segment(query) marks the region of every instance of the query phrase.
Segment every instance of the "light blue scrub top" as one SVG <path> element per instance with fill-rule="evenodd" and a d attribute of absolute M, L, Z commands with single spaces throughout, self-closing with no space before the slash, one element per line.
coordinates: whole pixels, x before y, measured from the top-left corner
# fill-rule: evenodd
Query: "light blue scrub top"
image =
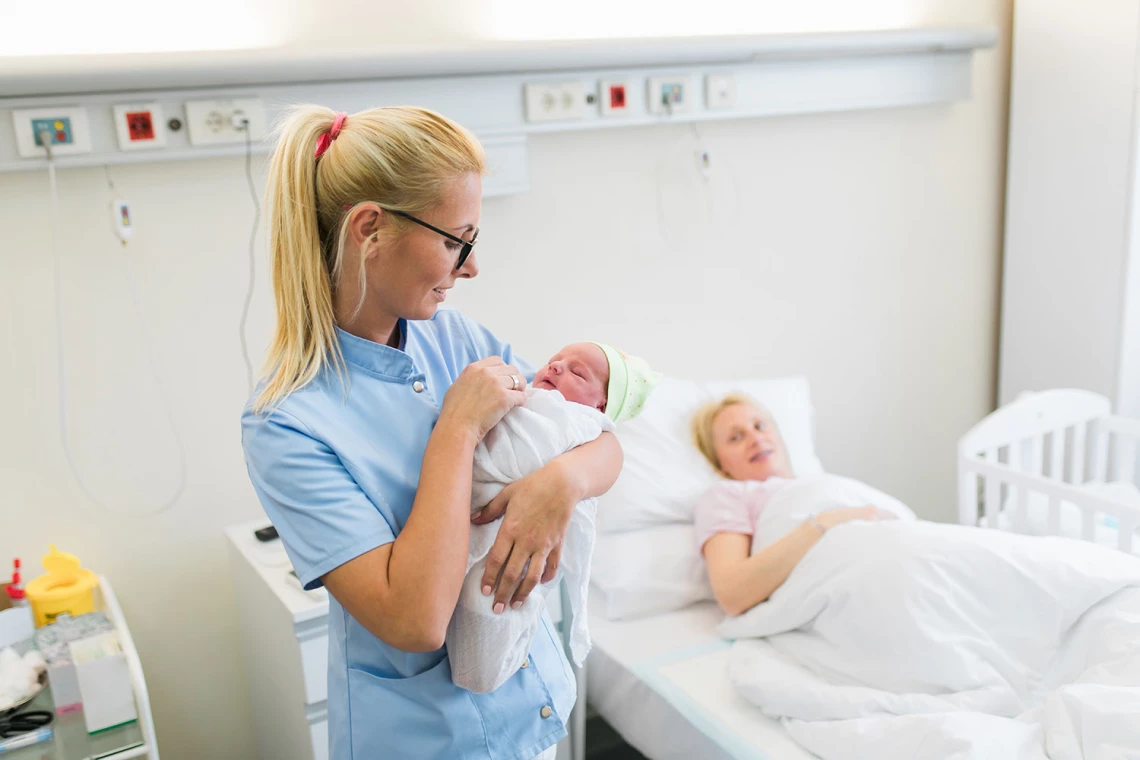
<path fill-rule="evenodd" d="M 423 455 L 446 391 L 469 363 L 494 355 L 522 367 L 509 346 L 456 311 L 441 311 L 430 321 L 400 323 L 405 350 L 395 349 L 337 331 L 347 368 L 348 397 L 336 372 L 329 369 L 267 414 L 254 415 L 248 406 L 242 418 L 242 438 L 249 474 L 261 503 L 280 534 L 300 580 L 308 588 L 320 587 L 323 574 L 368 551 L 393 541 L 407 521 L 418 483 Z M 465 758 L 530 760 L 567 734 L 565 726 L 576 698 L 576 686 L 553 625 L 545 615 L 532 647 L 528 665 L 491 694 L 473 694 L 452 684 L 446 647 L 431 653 L 405 653 L 376 638 L 330 597 L 328 694 L 329 756 L 335 760 L 390 758 Z"/>

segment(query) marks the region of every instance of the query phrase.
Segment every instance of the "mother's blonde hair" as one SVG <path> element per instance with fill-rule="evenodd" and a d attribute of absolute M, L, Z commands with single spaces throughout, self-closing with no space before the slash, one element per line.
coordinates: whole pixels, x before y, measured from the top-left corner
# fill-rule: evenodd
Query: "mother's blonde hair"
<path fill-rule="evenodd" d="M 267 197 L 270 206 L 269 242 L 277 320 L 264 371 L 267 379 L 254 404 L 256 412 L 271 407 L 313 380 L 328 364 L 344 368 L 335 330 L 332 293 L 340 286 L 345 268 L 345 238 L 351 210 L 363 202 L 375 202 L 385 209 L 418 215 L 439 203 L 448 184 L 469 173 L 484 173 L 484 150 L 475 137 L 463 127 L 433 111 L 412 107 L 374 108 L 348 116 L 331 146 L 318 159 L 314 155 L 319 138 L 330 131 L 337 114 L 328 108 L 306 105 L 293 108 L 281 126 L 269 171 Z M 397 216 L 389 215 L 391 231 L 398 235 L 409 224 Z M 361 290 L 357 310 L 364 304 L 364 256 L 359 261 Z"/>
<path fill-rule="evenodd" d="M 735 392 L 727 394 L 720 399 L 708 402 L 697 409 L 691 420 L 691 431 L 695 445 L 705 458 L 722 477 L 729 477 L 722 469 L 717 453 L 713 433 L 713 425 L 716 418 L 724 409 L 741 404 L 753 407 L 779 432 L 774 417 L 768 409 L 744 393 Z"/>

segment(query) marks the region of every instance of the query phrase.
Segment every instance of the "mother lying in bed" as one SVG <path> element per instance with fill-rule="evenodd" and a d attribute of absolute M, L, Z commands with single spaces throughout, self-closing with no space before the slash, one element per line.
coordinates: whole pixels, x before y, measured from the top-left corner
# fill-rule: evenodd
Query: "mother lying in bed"
<path fill-rule="evenodd" d="M 795 477 L 772 416 L 745 396 L 728 396 L 701 409 L 692 421 L 697 446 L 726 480 L 707 491 L 696 509 L 696 525 L 716 599 L 730 615 L 717 631 L 735 641 L 728 671 L 738 691 L 768 715 L 781 720 L 793 738 L 823 760 L 942 758 L 981 760 L 1088 760 L 1140 755 L 1140 558 L 1083 541 L 1018 535 L 997 530 L 921 521 L 902 503 L 853 480 L 831 475 Z"/>
<path fill-rule="evenodd" d="M 829 529 L 853 520 L 914 519 L 914 514 L 898 500 L 863 484 L 840 476 L 819 474 L 795 479 L 787 452 L 771 413 L 742 394 L 730 394 L 699 409 L 693 420 L 693 437 L 702 454 L 726 480 L 711 488 L 700 501 L 695 512 L 696 532 L 717 601 L 728 614 L 737 615 L 766 600 Z M 769 503 L 796 500 L 794 509 L 766 509 Z"/>

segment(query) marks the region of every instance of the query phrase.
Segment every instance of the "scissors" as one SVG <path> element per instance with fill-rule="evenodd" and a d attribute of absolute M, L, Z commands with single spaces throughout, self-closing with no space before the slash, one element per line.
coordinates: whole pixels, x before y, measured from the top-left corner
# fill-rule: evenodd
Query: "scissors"
<path fill-rule="evenodd" d="M 13 737 L 48 726 L 53 720 L 52 713 L 41 710 L 36 710 L 21 712 L 17 710 L 6 713 L 0 713 L 0 739 Z"/>

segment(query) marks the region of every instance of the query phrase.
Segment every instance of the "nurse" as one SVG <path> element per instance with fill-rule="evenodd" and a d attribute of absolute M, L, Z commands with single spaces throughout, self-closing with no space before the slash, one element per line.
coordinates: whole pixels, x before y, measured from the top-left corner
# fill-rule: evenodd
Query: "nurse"
<path fill-rule="evenodd" d="M 510 346 L 456 311 L 438 311 L 452 286 L 479 273 L 476 258 L 484 153 L 470 132 L 434 112 L 417 108 L 377 108 L 351 115 L 306 105 L 289 115 L 272 160 L 268 184 L 270 246 L 277 320 L 263 380 L 242 417 L 242 441 L 251 480 L 306 589 L 323 585 L 330 591 L 328 701 L 330 757 L 339 760 L 446 758 L 515 759 L 552 757 L 576 698 L 574 680 L 551 622 L 546 618 L 523 667 L 503 687 L 489 694 L 472 694 L 453 685 L 443 641 L 464 577 L 469 531 L 473 448 L 510 408 L 523 403 L 527 375 Z M 505 489 L 478 519 L 485 522 L 506 513 L 483 583 L 497 610 L 506 615 L 557 568 L 560 543 L 576 502 L 608 491 L 621 469 L 622 451 L 609 433 Z"/>

